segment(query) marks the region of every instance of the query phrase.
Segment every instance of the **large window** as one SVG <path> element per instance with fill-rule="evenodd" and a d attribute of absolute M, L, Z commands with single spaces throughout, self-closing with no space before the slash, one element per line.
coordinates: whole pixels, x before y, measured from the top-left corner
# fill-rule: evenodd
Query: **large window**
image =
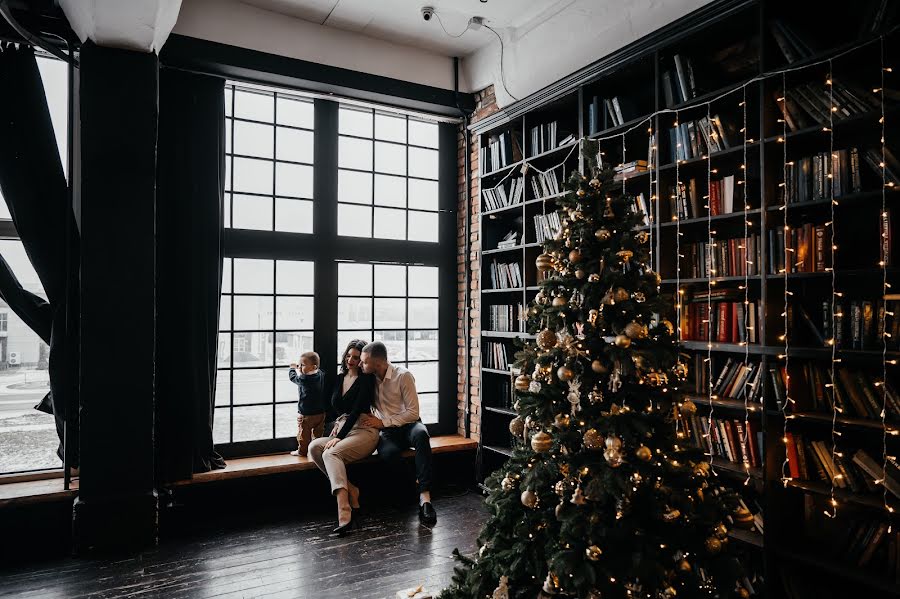
<path fill-rule="evenodd" d="M 56 468 L 60 468 L 62 464 L 56 453 L 59 444 L 53 416 L 38 411 L 33 408 L 49 390 L 48 346 L 0 299 L 0 474 Z M 54 59 L 39 56 L 37 61 L 45 90 L 60 157 L 64 168 L 67 164 L 68 99 L 67 64 Z M 7 262 L 24 288 L 40 297 L 46 297 L 42 285 L 33 268 L 21 242 L 15 238 L 0 240 L 0 253 Z M 11 217 L 7 204 L 0 194 L 0 219 L 9 222 Z"/>
<path fill-rule="evenodd" d="M 439 165 L 437 124 L 401 115 L 351 106 L 342 106 L 339 111 L 338 172 L 338 235 L 346 236 L 438 242 L 438 181 Z"/>
<path fill-rule="evenodd" d="M 389 359 L 393 364 L 407 367 L 415 377 L 420 403 L 420 417 L 425 424 L 438 422 L 438 362 L 439 356 L 438 303 L 438 268 L 433 267 L 380 264 L 340 263 L 338 267 L 338 358 L 351 339 L 380 340 L 387 346 Z"/>
<path fill-rule="evenodd" d="M 453 353 L 452 347 L 441 346 L 441 316 L 455 315 L 455 295 L 440 292 L 455 280 L 455 234 L 440 228 L 456 221 L 440 200 L 455 205 L 456 173 L 446 169 L 456 164 L 456 130 L 420 116 L 313 97 L 290 91 L 229 82 L 225 89 L 226 139 L 225 250 L 214 439 L 228 454 L 287 449 L 296 433 L 297 388 L 287 379 L 287 366 L 307 350 L 317 351 L 328 376 L 336 374 L 341 351 L 351 338 L 385 341 L 393 363 L 410 368 L 417 380 L 423 423 L 454 428 L 454 417 L 440 407 L 441 381 L 453 380 L 439 360 Z M 455 405 L 455 388 L 447 388 L 444 395 Z"/>
<path fill-rule="evenodd" d="M 288 379 L 288 365 L 299 361 L 300 354 L 314 349 L 313 327 L 314 307 L 313 289 L 314 263 L 306 261 L 235 259 L 224 260 L 218 348 L 218 373 L 214 427 L 214 442 L 219 443 L 272 439 L 295 435 L 297 389 Z"/>
<path fill-rule="evenodd" d="M 249 86 L 227 85 L 225 98 L 226 122 L 226 169 L 225 226 L 243 229 L 305 233 L 313 233 L 314 103 L 307 98 Z"/>

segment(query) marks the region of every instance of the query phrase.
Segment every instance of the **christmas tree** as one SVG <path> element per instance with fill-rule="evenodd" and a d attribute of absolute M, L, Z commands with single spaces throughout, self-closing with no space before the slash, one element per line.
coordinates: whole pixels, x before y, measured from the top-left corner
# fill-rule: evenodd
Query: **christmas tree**
<path fill-rule="evenodd" d="M 687 378 L 687 365 L 680 360 L 671 298 L 660 293 L 660 276 L 650 269 L 650 235 L 638 229 L 644 218 L 610 172 L 591 165 L 589 178 L 575 172 L 566 185 L 567 194 L 558 201 L 562 229 L 556 239 L 546 242 L 536 268 L 547 275 L 528 313 L 528 331 L 537 336 L 515 355 L 521 374 L 515 379 L 517 414 L 509 428 L 517 440 L 512 457 L 487 480 L 489 519 L 478 538 L 480 549 L 476 558 L 461 557 L 451 587 L 442 592 L 442 599 L 493 597 L 497 599 L 554 596 L 587 599 L 748 597 L 738 562 L 728 549 L 728 528 L 739 505 L 736 496 L 720 487 L 702 449 L 687 446 L 678 436 L 677 419 L 697 411 L 694 403 L 679 400 L 677 386 Z"/>

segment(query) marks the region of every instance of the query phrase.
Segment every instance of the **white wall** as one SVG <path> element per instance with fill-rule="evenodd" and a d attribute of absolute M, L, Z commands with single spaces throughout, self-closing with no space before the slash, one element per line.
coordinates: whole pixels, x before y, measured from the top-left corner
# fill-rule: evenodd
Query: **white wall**
<path fill-rule="evenodd" d="M 625 2 L 589 0 L 572 0 L 561 12 L 543 21 L 514 29 L 497 30 L 504 38 L 504 75 L 509 92 L 518 98 L 523 98 L 574 72 L 706 4 L 712 0 L 632 0 Z M 472 89 L 479 90 L 493 84 L 498 105 L 502 107 L 513 101 L 500 82 L 500 42 L 496 40 L 463 60 L 463 72 Z"/>
<path fill-rule="evenodd" d="M 453 89 L 453 65 L 452 58 L 334 28 L 324 27 L 314 23 L 270 12 L 232 0 L 184 0 L 173 33 L 353 70 L 448 89 Z"/>

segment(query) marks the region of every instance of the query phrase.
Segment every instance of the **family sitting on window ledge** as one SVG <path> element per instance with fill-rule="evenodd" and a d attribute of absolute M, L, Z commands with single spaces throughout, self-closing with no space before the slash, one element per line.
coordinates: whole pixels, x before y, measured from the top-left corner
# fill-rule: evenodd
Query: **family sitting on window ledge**
<path fill-rule="evenodd" d="M 353 527 L 353 509 L 359 509 L 359 489 L 347 479 L 346 465 L 370 455 L 377 449 L 380 457 L 386 460 L 397 460 L 404 449 L 414 447 L 419 496 L 419 516 L 424 524 L 436 523 L 436 513 L 431 502 L 430 491 L 432 461 L 429 435 L 419 416 L 419 402 L 413 375 L 408 369 L 390 364 L 384 343 L 352 340 L 345 349 L 330 401 L 337 416 L 329 436 L 323 436 L 326 407 L 324 376 L 319 369 L 320 358 L 316 352 L 303 353 L 299 364 L 291 364 L 289 379 L 298 386 L 298 448 L 291 455 L 309 456 L 328 478 L 338 505 L 338 525 L 333 532 L 343 535 Z"/>

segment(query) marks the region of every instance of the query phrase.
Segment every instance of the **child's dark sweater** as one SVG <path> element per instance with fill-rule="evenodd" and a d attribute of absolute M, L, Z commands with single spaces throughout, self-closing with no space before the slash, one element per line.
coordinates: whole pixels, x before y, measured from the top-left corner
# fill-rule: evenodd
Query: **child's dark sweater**
<path fill-rule="evenodd" d="M 322 414 L 325 412 L 324 381 L 325 380 L 324 373 L 320 370 L 312 374 L 305 374 L 293 368 L 289 369 L 289 379 L 298 386 L 298 413 L 307 416 Z"/>

